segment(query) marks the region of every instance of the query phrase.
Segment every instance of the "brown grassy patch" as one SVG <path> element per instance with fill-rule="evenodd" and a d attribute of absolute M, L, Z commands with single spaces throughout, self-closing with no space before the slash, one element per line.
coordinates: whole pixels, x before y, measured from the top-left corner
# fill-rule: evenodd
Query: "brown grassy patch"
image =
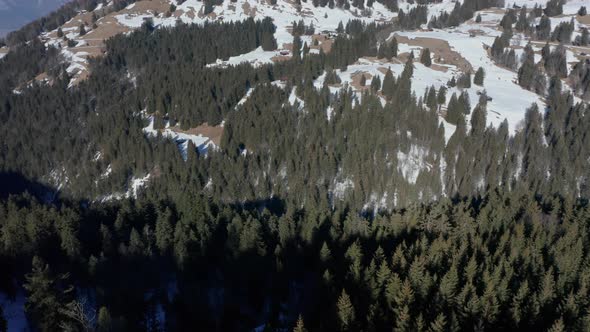
<path fill-rule="evenodd" d="M 286 61 L 291 59 L 291 56 L 289 55 L 279 55 L 271 58 L 271 61 L 275 62 L 279 62 Z"/>
<path fill-rule="evenodd" d="M 484 31 L 480 29 L 472 29 L 468 30 L 469 34 L 475 36 L 484 36 L 486 35 Z"/>
<path fill-rule="evenodd" d="M 164 13 L 169 10 L 170 2 L 165 0 L 143 0 L 135 2 L 135 6 L 130 9 L 124 9 L 119 12 L 119 14 L 144 14 L 150 11 L 153 13 Z"/>
<path fill-rule="evenodd" d="M 356 72 L 351 75 L 352 83 L 351 81 L 351 86 L 358 90 L 365 90 L 370 88 L 370 84 L 372 77 L 372 75 L 366 72 Z M 360 81 L 363 76 L 365 77 L 366 81 L 366 82 L 365 86 L 361 86 Z"/>
<path fill-rule="evenodd" d="M 448 67 L 443 66 L 438 64 L 433 63 L 430 67 L 430 69 L 442 72 L 446 72 L 448 71 Z"/>
<path fill-rule="evenodd" d="M 242 8 L 245 14 L 251 17 L 255 17 L 257 11 L 256 6 L 252 6 L 247 2 L 245 2 L 242 6 Z"/>
<path fill-rule="evenodd" d="M 388 69 L 389 68 L 383 67 L 379 67 L 378 70 L 379 71 L 385 75 L 387 73 Z"/>
<path fill-rule="evenodd" d="M 220 146 L 221 139 L 223 134 L 224 127 L 220 125 L 216 126 L 210 126 L 206 123 L 198 126 L 187 130 L 183 130 L 178 127 L 169 128 L 174 132 L 187 134 L 194 135 L 200 135 L 209 138 L 212 142 L 218 146 Z"/>
<path fill-rule="evenodd" d="M 590 15 L 586 14 L 588 15 L 582 16 L 577 15 L 576 18 L 580 24 L 590 25 Z"/>
<path fill-rule="evenodd" d="M 411 39 L 396 34 L 395 36 L 399 43 L 403 43 L 412 46 L 420 46 L 425 48 L 429 48 L 436 62 L 443 64 L 453 65 L 463 72 L 473 72 L 473 67 L 461 54 L 451 49 L 451 48 L 447 41 L 439 39 L 433 38 L 418 37 Z"/>
<path fill-rule="evenodd" d="M 48 79 L 49 77 L 47 73 L 48 72 L 44 72 L 40 74 L 35 77 L 35 80 L 38 81 L 42 81 Z"/>
<path fill-rule="evenodd" d="M 312 35 L 312 41 L 318 40 L 318 45 L 316 46 L 313 45 L 309 48 L 316 49 L 322 49 L 324 53 L 329 53 L 331 50 L 332 46 L 334 42 L 326 36 L 321 34 L 316 34 Z"/>
<path fill-rule="evenodd" d="M 87 68 L 86 70 L 82 70 L 78 72 L 80 73 L 74 77 L 71 82 L 72 86 L 76 86 L 77 85 L 81 82 L 85 80 L 89 77 L 90 74 Z"/>
<path fill-rule="evenodd" d="M 492 8 L 488 9 L 484 10 L 486 11 L 482 11 L 482 13 L 490 13 L 499 14 L 503 14 L 507 11 L 503 8 Z M 530 7 L 528 11 L 530 12 L 532 10 L 532 6 L 528 6 Z"/>
<path fill-rule="evenodd" d="M 402 53 L 397 55 L 399 56 L 395 57 L 390 60 L 384 59 L 379 59 L 376 57 L 369 57 L 367 56 L 361 58 L 364 59 L 374 63 L 377 63 L 385 65 L 388 64 L 404 64 L 409 56 L 409 53 Z M 356 62 L 356 64 L 361 64 L 358 62 Z"/>

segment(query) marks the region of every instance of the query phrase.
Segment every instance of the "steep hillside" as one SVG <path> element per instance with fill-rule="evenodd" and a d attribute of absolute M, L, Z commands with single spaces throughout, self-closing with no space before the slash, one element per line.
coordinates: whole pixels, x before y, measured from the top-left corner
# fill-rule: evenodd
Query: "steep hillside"
<path fill-rule="evenodd" d="M 76 0 L 6 36 L 0 48 L 0 331 L 87 331 L 590 331 L 590 203 L 590 23 L 585 1 L 397 0 Z"/>
<path fill-rule="evenodd" d="M 273 71 L 268 74 L 271 83 L 289 95 L 288 104 L 307 114 L 316 107 L 306 104 L 311 92 L 303 84 L 315 87 L 317 94 L 326 89 L 335 96 L 351 90 L 356 103 L 364 101 L 366 92 L 380 91 L 374 96 L 385 108 L 392 98 L 385 85 L 392 77 L 403 79 L 410 63 L 408 95 L 419 105 L 424 104 L 435 116 L 437 131 L 429 136 L 443 136 L 443 146 L 450 144 L 459 123 L 467 134 L 472 130 L 474 113 L 485 106 L 484 126 L 516 136 L 524 134 L 526 113 L 534 103 L 541 111 L 550 106 L 546 101 L 547 82 L 557 67 L 549 67 L 548 58 L 562 59 L 560 79 L 564 89 L 574 87 L 576 94 L 588 84 L 583 75 L 583 61 L 588 58 L 586 17 L 577 14 L 583 2 L 576 0 L 568 1 L 550 20 L 564 24 L 550 26 L 547 47 L 539 30 L 542 8 L 520 9 L 530 2 L 507 4 L 486 1 L 436 2 L 426 6 L 401 2 L 307 2 L 235 0 L 216 3 L 195 1 L 143 0 L 131 3 L 120 1 L 74 3 L 67 22 L 39 34 L 39 39 L 55 58 L 28 78 L 22 73 L 13 88 L 13 94 L 21 94 L 37 83 L 52 86 L 59 80 L 67 79 L 69 89 L 75 89 L 93 75 L 92 68 L 104 68 L 106 64 L 92 65 L 91 58 L 115 64 L 133 87 L 141 109 L 134 111 L 137 121 L 145 121 L 141 132 L 148 137 L 164 136 L 176 143 L 185 161 L 195 148 L 203 156 L 210 151 L 225 154 L 235 138 L 226 133 L 227 123 L 233 131 L 240 125 L 229 110 L 243 108 L 260 89 L 248 79 L 231 92 L 231 98 L 213 93 L 212 100 L 181 88 L 171 88 L 179 83 L 161 71 L 164 65 L 174 72 L 181 61 L 188 70 L 232 76 L 236 66 L 250 64 L 255 72 Z M 355 198 L 369 208 L 378 203 L 385 208 L 399 204 L 398 195 L 408 190 L 424 199 L 423 183 L 429 174 L 440 181 L 428 185 L 431 198 L 451 193 L 459 186 L 453 168 L 459 167 L 437 143 L 424 143 L 409 126 L 402 147 L 395 145 L 379 161 L 388 165 L 385 172 L 368 181 L 375 184 L 393 168 L 400 180 L 389 180 Z M 274 28 L 262 27 L 262 35 L 229 52 L 223 50 L 233 47 L 211 39 L 213 49 L 197 50 L 203 57 L 197 62 L 176 57 L 192 57 L 193 53 L 181 51 L 182 43 L 166 44 L 167 50 L 152 41 L 183 39 L 190 44 L 198 34 L 191 24 L 238 22 L 269 17 Z M 153 179 L 144 167 L 112 169 L 117 160 L 110 157 L 97 171 L 99 176 L 92 196 L 102 200 L 128 196 Z M 341 159 L 338 171 L 319 178 L 328 183 L 328 192 L 343 199 L 345 191 L 361 185 L 357 168 Z M 304 55 L 342 64 L 325 64 L 311 77 L 290 77 L 289 70 Z M 52 166 L 42 177 L 59 188 L 68 189 L 67 183 L 82 175 L 66 166 Z M 270 177 L 271 187 L 290 182 L 285 175 L 284 160 L 278 160 L 277 174 Z M 355 38 L 369 37 L 351 54 L 342 33 Z M 522 176 L 522 154 L 517 153 L 510 173 L 517 179 Z M 486 171 L 481 170 L 469 186 L 476 190 L 490 184 L 484 179 Z M 529 87 L 525 81 L 527 68 L 541 68 L 534 81 L 538 88 Z M 87 152 L 98 166 L 104 157 L 102 143 L 94 142 L 97 150 Z M 260 188 L 258 176 L 250 181 L 254 197 L 268 195 Z M 585 177 L 572 174 L 575 190 L 580 193 Z M 109 193 L 97 188 L 106 178 L 114 190 Z M 202 184 L 212 188 L 221 184 L 209 175 Z M 334 115 L 334 105 L 322 110 L 330 123 Z M 239 145 L 242 153 L 254 149 L 259 142 Z M 111 183 L 113 178 L 126 178 L 122 188 Z M 374 36 L 363 31 L 363 24 L 373 26 Z M 238 35 L 224 36 L 225 27 L 217 38 L 230 40 Z M 526 53 L 538 64 L 527 67 Z M 186 77 L 185 86 L 195 85 L 190 77 Z M 576 71 L 581 79 L 567 75 Z M 212 89 L 205 84 L 198 89 Z"/>

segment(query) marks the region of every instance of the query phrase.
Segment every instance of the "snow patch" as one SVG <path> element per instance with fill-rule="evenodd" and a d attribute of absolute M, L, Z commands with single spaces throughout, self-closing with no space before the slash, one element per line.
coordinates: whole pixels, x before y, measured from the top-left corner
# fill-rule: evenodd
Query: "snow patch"
<path fill-rule="evenodd" d="M 220 67 L 225 68 L 225 67 L 238 65 L 244 63 L 249 63 L 254 67 L 258 67 L 263 65 L 273 63 L 272 58 L 280 55 L 280 51 L 264 51 L 261 46 L 250 52 L 236 56 L 231 57 L 227 60 L 223 61 L 224 60 L 218 59 L 214 64 L 208 64 L 207 67 Z"/>
<path fill-rule="evenodd" d="M 415 184 L 419 174 L 422 169 L 426 169 L 431 166 L 424 161 L 428 155 L 428 151 L 423 147 L 412 145 L 410 148 L 409 152 L 405 153 L 400 151 L 397 152 L 398 166 L 398 171 L 400 171 L 405 179 L 410 183 Z"/>
<path fill-rule="evenodd" d="M 166 137 L 175 141 L 178 145 L 184 160 L 187 160 L 188 156 L 188 143 L 189 141 L 193 143 L 201 154 L 206 154 L 209 148 L 215 149 L 216 146 L 210 138 L 205 136 L 200 135 L 194 135 L 175 131 L 168 127 L 162 130 L 158 130 L 154 128 L 154 118 L 150 116 L 150 122 L 148 126 L 142 129 L 145 133 L 151 136 L 157 136 L 160 132 L 164 138 Z"/>
<path fill-rule="evenodd" d="M 342 200 L 348 190 L 352 190 L 355 187 L 353 181 L 349 178 L 347 178 L 342 181 L 338 182 L 335 183 L 332 193 L 335 198 Z"/>

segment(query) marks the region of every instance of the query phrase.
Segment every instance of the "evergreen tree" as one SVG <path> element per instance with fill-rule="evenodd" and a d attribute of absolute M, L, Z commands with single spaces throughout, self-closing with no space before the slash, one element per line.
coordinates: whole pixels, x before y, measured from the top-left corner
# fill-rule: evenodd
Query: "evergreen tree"
<path fill-rule="evenodd" d="M 331 258 L 331 252 L 326 243 L 327 242 L 324 242 L 320 251 L 320 259 L 323 263 L 327 263 Z"/>
<path fill-rule="evenodd" d="M 481 67 L 479 67 L 475 74 L 473 79 L 473 83 L 480 86 L 483 86 L 485 75 L 484 69 Z"/>
<path fill-rule="evenodd" d="M 542 16 L 539 23 L 536 27 L 536 35 L 537 39 L 541 40 L 545 40 L 549 39 L 551 32 L 551 22 L 550 20 L 546 15 Z"/>
<path fill-rule="evenodd" d="M 421 61 L 422 65 L 423 63 L 426 67 L 430 67 L 432 63 L 431 58 L 431 56 L 429 48 L 425 48 L 422 53 L 420 61 Z"/>
<path fill-rule="evenodd" d="M 293 40 L 292 47 L 293 61 L 298 62 L 302 61 L 301 60 L 301 52 L 302 42 L 300 37 L 298 36 L 300 35 L 295 35 L 294 39 Z"/>
<path fill-rule="evenodd" d="M 28 294 L 25 306 L 26 311 L 42 331 L 54 331 L 59 330 L 64 319 L 61 314 L 60 310 L 64 304 L 57 284 L 58 280 L 53 277 L 48 265 L 43 262 L 44 261 L 35 255 L 32 262 L 32 272 L 26 275 L 26 282 L 24 286 Z"/>
<path fill-rule="evenodd" d="M 445 86 L 441 86 L 439 89 L 437 96 L 437 101 L 439 105 L 442 105 L 446 103 L 446 94 L 447 90 Z"/>
<path fill-rule="evenodd" d="M 97 327 L 97 331 L 100 332 L 107 332 L 112 331 L 113 327 L 113 322 L 109 312 L 107 308 L 103 306 L 99 310 L 98 314 Z"/>
<path fill-rule="evenodd" d="M 563 13 L 563 5 L 565 1 L 563 0 L 549 0 L 546 4 L 546 6 L 544 11 L 547 16 L 555 16 L 559 15 Z"/>
<path fill-rule="evenodd" d="M 362 87 L 366 86 L 366 78 L 364 74 L 361 74 L 360 81 L 359 80 L 359 85 Z"/>
<path fill-rule="evenodd" d="M 398 42 L 396 38 L 395 37 L 391 39 L 390 46 L 390 56 L 393 57 L 397 57 L 398 55 Z"/>
<path fill-rule="evenodd" d="M 525 32 L 529 30 L 530 25 L 528 21 L 527 8 L 526 6 L 523 6 L 520 11 L 518 17 L 515 27 L 515 30 L 519 32 Z"/>
<path fill-rule="evenodd" d="M 351 329 L 354 323 L 355 319 L 355 314 L 353 306 L 348 295 L 344 289 L 343 289 L 337 303 L 337 308 L 338 314 L 341 330 L 346 331 Z"/>
<path fill-rule="evenodd" d="M 471 73 L 469 72 L 465 73 L 464 73 L 459 76 L 456 82 L 456 86 L 461 89 L 467 89 L 471 87 Z"/>
<path fill-rule="evenodd" d="M 588 28 L 582 28 L 581 30 L 581 34 L 576 39 L 576 44 L 582 46 L 586 46 L 590 44 L 590 34 Z"/>
<path fill-rule="evenodd" d="M 446 319 L 445 315 L 441 313 L 436 318 L 430 325 L 429 330 L 431 332 L 442 332 L 446 331 Z"/>
<path fill-rule="evenodd" d="M 304 326 L 304 323 L 301 315 L 299 315 L 298 320 L 297 319 L 296 325 L 293 330 L 293 332 L 307 332 L 307 330 Z"/>
<path fill-rule="evenodd" d="M 377 75 L 373 77 L 371 81 L 371 90 L 375 93 L 381 90 L 381 81 L 380 76 L 377 76 Z"/>
<path fill-rule="evenodd" d="M 525 47 L 523 55 L 523 63 L 518 72 L 518 81 L 521 86 L 527 89 L 533 90 L 539 93 L 541 93 L 544 88 L 544 78 L 543 74 L 539 72 L 538 68 L 534 65 L 534 53 L 530 44 Z"/>

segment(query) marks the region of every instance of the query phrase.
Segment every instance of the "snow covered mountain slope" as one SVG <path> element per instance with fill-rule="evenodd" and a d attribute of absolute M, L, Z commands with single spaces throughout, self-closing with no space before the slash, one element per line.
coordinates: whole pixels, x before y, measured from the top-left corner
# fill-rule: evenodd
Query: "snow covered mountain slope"
<path fill-rule="evenodd" d="M 269 0 L 245 0 L 225 1 L 218 5 L 207 8 L 207 2 L 194 0 L 141 0 L 117 10 L 113 1 L 99 5 L 91 11 L 83 11 L 58 28 L 41 33 L 40 37 L 47 47 L 56 46 L 68 63 L 67 71 L 73 77 L 69 86 L 74 87 L 89 75 L 88 59 L 105 54 L 105 40 L 118 34 L 126 34 L 141 27 L 147 22 L 157 28 L 171 27 L 180 24 L 201 24 L 218 21 L 240 21 L 250 18 L 271 17 L 276 28 L 277 49 L 264 51 L 261 47 L 245 53 L 207 63 L 209 67 L 223 67 L 245 63 L 257 66 L 289 59 L 297 50 L 293 49 L 293 23 L 303 21 L 307 27 L 313 26 L 315 32 L 301 35 L 302 44 L 307 44 L 310 53 L 330 52 L 339 24 L 355 19 L 368 23 L 398 23 L 401 15 L 376 1 L 362 9 L 351 7 L 347 9 L 314 6 L 313 1 Z M 506 120 L 510 132 L 515 133 L 520 129 L 527 108 L 536 102 L 542 109 L 545 105 L 545 96 L 523 88 L 518 83 L 518 70 L 500 65 L 492 59 L 490 49 L 496 38 L 502 35 L 501 21 L 509 10 L 526 6 L 530 9 L 536 5 L 546 5 L 544 0 L 517 0 L 506 2 L 502 8 L 490 8 L 477 11 L 473 18 L 455 27 L 434 30 L 426 23 L 413 30 L 394 29 L 378 38 L 380 43 L 397 39 L 398 55 L 389 59 L 364 56 L 345 68 L 334 69 L 340 83 L 330 85 L 330 91 L 336 92 L 345 87 L 350 87 L 360 99 L 369 86 L 360 83 L 378 77 L 383 81 L 389 69 L 396 76 L 400 76 L 409 57 L 414 57 L 411 89 L 419 99 L 431 88 L 448 87 L 447 96 L 467 92 L 472 111 L 482 95 L 487 96 L 487 125 L 497 127 Z M 158 133 L 177 142 L 185 159 L 189 140 L 202 153 L 219 145 L 223 126 L 212 127 L 200 126 L 184 131 L 175 126 L 157 131 L 151 123 L 143 132 L 156 137 Z M 582 34 L 582 29 L 590 27 L 589 17 L 576 15 L 584 0 L 569 0 L 563 7 L 563 13 L 550 18 L 552 28 L 563 22 L 574 22 L 573 40 Z M 516 53 L 516 61 L 520 65 L 524 47 L 530 43 L 535 54 L 535 64 L 541 60 L 541 50 L 545 43 L 530 39 L 530 35 L 514 31 L 506 47 Z M 589 58 L 590 47 L 565 43 L 568 71 L 580 60 Z M 468 73 L 475 73 L 480 67 L 486 72 L 483 84 L 459 88 L 449 83 Z M 445 12 L 449 13 L 463 1 L 443 0 L 427 5 L 429 21 Z M 456 127 L 445 120 L 446 109 L 442 107 L 439 113 L 447 143 Z M 418 6 L 415 2 L 399 1 L 399 8 L 407 13 Z M 424 65 L 418 61 L 427 49 L 431 53 L 431 65 Z M 305 104 L 296 99 L 296 86 L 291 92 L 290 103 L 299 102 L 301 111 L 305 112 Z M 315 79 L 315 88 L 320 89 L 325 83 L 327 72 Z M 415 179 L 417 173 L 403 170 L 404 177 Z M 51 83 L 43 73 L 36 77 L 38 81 Z M 0 58 L 9 50 L 3 47 L 0 51 Z M 549 42 L 554 50 L 558 42 Z M 404 157 L 397 159 L 411 160 L 421 159 Z M 283 82 L 275 81 L 276 85 L 285 86 Z M 329 119 L 331 111 L 329 107 L 326 111 Z M 538 16 L 533 24 L 540 24 Z M 247 100 L 251 89 L 242 100 Z M 143 114 L 147 120 L 151 114 Z M 217 141 L 211 134 L 216 132 Z M 564 78 L 565 87 L 569 82 Z"/>
<path fill-rule="evenodd" d="M 174 0 L 140 0 L 118 11 L 112 11 L 113 2 L 109 2 L 105 7 L 101 3 L 91 12 L 82 12 L 59 28 L 41 35 L 47 46 L 58 46 L 69 64 L 68 71 L 73 77 L 71 86 L 88 76 L 87 58 L 104 54 L 104 40 L 119 33 L 127 33 L 140 27 L 147 20 L 151 20 L 155 27 L 168 27 L 181 23 L 194 23 L 201 24 L 208 21 L 238 21 L 253 17 L 257 18 L 272 17 L 277 29 L 275 36 L 279 48 L 274 51 L 265 51 L 261 49 L 223 61 L 219 60 L 210 66 L 234 65 L 243 62 L 249 62 L 255 66 L 291 57 L 292 23 L 301 20 L 315 28 L 315 37 L 304 36 L 303 41 L 311 45 L 316 38 L 319 42 L 314 53 L 320 48 L 329 52 L 330 36 L 337 28 L 339 23 L 357 19 L 367 22 L 385 23 L 396 20 L 397 13 L 376 2 L 362 10 L 352 7 L 348 10 L 328 7 L 315 7 L 311 1 L 297 3 L 286 0 L 279 0 L 274 4 L 266 0 L 240 0 L 224 2 L 205 16 L 205 3 L 197 0 L 187 0 L 181 3 Z M 544 5 L 544 1 L 517 0 L 506 2 L 505 8 L 494 8 L 477 12 L 482 18 L 480 23 L 470 20 L 456 28 L 439 30 L 427 29 L 425 24 L 417 31 L 401 31 L 391 35 L 399 40 L 400 53 L 420 53 L 423 48 L 433 48 L 433 66 L 427 67 L 416 64 L 416 72 L 413 78 L 413 89 L 418 97 L 423 95 L 426 88 L 432 86 L 439 87 L 462 72 L 474 71 L 481 67 L 486 70 L 486 84 L 482 87 L 474 86 L 468 90 L 472 104 L 476 104 L 479 95 L 484 89 L 491 98 L 489 124 L 496 126 L 506 119 L 512 132 L 516 130 L 524 115 L 524 110 L 534 102 L 544 104 L 541 97 L 520 87 L 516 82 L 516 72 L 497 66 L 488 55 L 487 49 L 502 32 L 498 25 L 504 14 L 509 7 Z M 344 82 L 352 83 L 352 77 L 364 73 L 370 76 L 383 76 L 387 68 L 399 75 L 404 65 L 398 58 L 386 63 L 372 59 L 359 59 L 358 63 L 339 73 Z M 581 27 L 588 27 L 588 20 L 575 15 L 584 0 L 571 0 L 565 4 L 563 14 L 552 19 L 554 24 L 574 18 L 575 22 L 574 38 L 579 35 Z M 444 1 L 428 5 L 428 17 L 434 17 L 445 11 L 450 12 L 455 5 L 455 1 Z M 570 66 L 590 52 L 589 47 L 578 47 L 569 45 L 567 55 Z M 528 40 L 523 34 L 515 34 L 511 45 L 519 55 Z M 418 5 L 400 1 L 399 7 L 407 12 Z M 543 44 L 535 43 L 534 48 L 538 53 Z M 7 51 L 2 49 L 0 56 Z"/>

